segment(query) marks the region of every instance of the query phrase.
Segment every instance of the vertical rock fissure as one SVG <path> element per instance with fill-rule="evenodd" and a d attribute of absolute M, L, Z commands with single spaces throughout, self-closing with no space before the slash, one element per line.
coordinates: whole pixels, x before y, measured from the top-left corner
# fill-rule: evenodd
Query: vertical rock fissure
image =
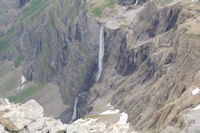
<path fill-rule="evenodd" d="M 104 24 L 101 24 L 100 31 L 100 35 L 99 48 L 99 52 L 98 59 L 99 57 L 98 64 L 98 71 L 96 77 L 96 81 L 98 81 L 101 75 L 103 67 L 103 63 L 104 51 Z"/>

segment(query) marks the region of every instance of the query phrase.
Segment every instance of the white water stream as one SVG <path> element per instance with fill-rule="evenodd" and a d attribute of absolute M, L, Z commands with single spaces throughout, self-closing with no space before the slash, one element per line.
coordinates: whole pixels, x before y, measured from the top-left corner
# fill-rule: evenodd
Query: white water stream
<path fill-rule="evenodd" d="M 73 113 L 70 123 L 74 121 L 77 117 L 77 107 L 78 101 L 78 97 L 76 97 L 75 100 L 74 104 Z"/>
<path fill-rule="evenodd" d="M 123 14 L 127 9 L 128 8 L 126 8 L 122 10 L 118 15 L 113 17 L 109 20 L 106 22 L 101 24 L 100 30 L 99 43 L 99 50 L 98 59 L 99 57 L 98 64 L 98 71 L 96 75 L 96 82 L 98 81 L 102 73 L 103 65 L 104 49 L 104 26 L 107 22 L 112 20 L 117 19 L 117 17 Z M 73 113 L 70 123 L 74 121 L 77 117 L 77 110 L 78 98 L 79 96 L 87 94 L 88 93 L 80 93 L 79 95 L 78 93 L 78 97 L 77 95 L 74 103 Z"/>
<path fill-rule="evenodd" d="M 138 4 L 138 0 L 136 0 L 135 4 L 133 5 L 137 5 Z"/>
<path fill-rule="evenodd" d="M 127 7 L 125 8 L 120 12 L 119 11 L 118 15 L 111 17 L 112 18 L 106 21 L 107 22 L 102 23 L 100 29 L 99 43 L 99 47 L 98 62 L 98 71 L 96 75 L 96 82 L 98 81 L 101 76 L 103 67 L 103 63 L 104 51 L 104 44 L 105 46 L 104 37 L 104 26 L 106 23 L 115 19 L 117 19 L 117 17 L 122 15 L 128 8 Z"/>
<path fill-rule="evenodd" d="M 99 49 L 99 53 L 98 57 L 99 55 L 98 66 L 98 71 L 96 77 L 96 81 L 98 81 L 100 77 L 102 72 L 103 64 L 104 50 L 104 24 L 102 24 L 100 28 L 100 34 Z"/>
<path fill-rule="evenodd" d="M 80 96 L 85 97 L 83 96 L 87 96 L 87 92 L 81 92 L 83 93 L 79 93 L 76 97 L 74 102 L 73 113 L 71 120 L 69 123 L 71 123 L 75 120 L 77 119 L 77 106 L 79 101 L 78 101 Z"/>

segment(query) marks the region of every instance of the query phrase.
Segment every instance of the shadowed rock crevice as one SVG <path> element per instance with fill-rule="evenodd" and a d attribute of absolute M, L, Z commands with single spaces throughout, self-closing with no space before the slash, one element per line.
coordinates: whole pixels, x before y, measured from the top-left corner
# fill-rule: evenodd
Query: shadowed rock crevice
<path fill-rule="evenodd" d="M 21 8 L 27 3 L 31 0 L 18 0 L 18 7 Z"/>
<path fill-rule="evenodd" d="M 120 47 L 120 54 L 117 60 L 118 60 L 118 62 L 116 66 L 116 71 L 120 74 L 126 76 L 124 75 L 129 75 L 133 73 L 136 69 L 136 65 L 134 61 L 134 51 L 131 52 L 126 49 L 126 39 L 124 39 L 123 38 L 122 43 Z"/>

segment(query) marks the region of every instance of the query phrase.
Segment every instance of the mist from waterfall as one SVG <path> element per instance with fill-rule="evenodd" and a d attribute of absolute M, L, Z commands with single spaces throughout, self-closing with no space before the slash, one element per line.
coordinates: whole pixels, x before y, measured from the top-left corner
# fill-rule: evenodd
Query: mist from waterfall
<path fill-rule="evenodd" d="M 78 101 L 78 97 L 76 97 L 75 100 L 74 104 L 73 113 L 70 123 L 74 121 L 77 117 L 77 107 Z"/>
<path fill-rule="evenodd" d="M 104 50 L 104 24 L 102 24 L 100 28 L 100 34 L 99 49 L 99 53 L 98 58 L 99 56 L 98 65 L 98 71 L 96 77 L 96 81 L 98 81 L 100 77 L 102 72 L 103 64 Z"/>

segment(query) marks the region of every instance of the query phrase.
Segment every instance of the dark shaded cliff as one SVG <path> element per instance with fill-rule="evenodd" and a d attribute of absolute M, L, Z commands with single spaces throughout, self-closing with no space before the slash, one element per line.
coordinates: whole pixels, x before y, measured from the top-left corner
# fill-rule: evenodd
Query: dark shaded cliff
<path fill-rule="evenodd" d="M 18 7 L 20 8 L 24 6 L 24 5 L 30 1 L 31 0 L 18 0 Z"/>

